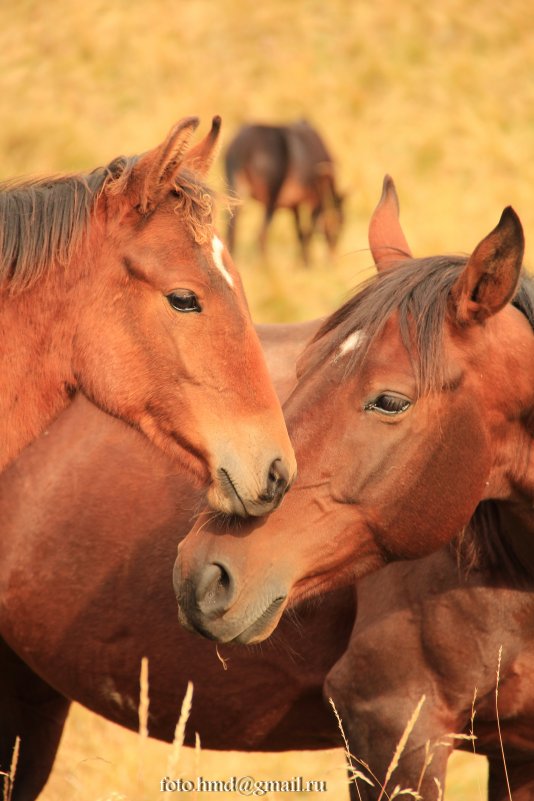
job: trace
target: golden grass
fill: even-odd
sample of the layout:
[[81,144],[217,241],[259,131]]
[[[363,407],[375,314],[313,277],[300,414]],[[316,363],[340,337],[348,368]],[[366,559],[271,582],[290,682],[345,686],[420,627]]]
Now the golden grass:
[[[528,0],[472,2],[457,0],[429,3],[418,0],[370,2],[303,0],[250,3],[245,0],[196,0],[192,2],[124,0],[54,1],[20,0],[0,6],[0,178],[23,174],[92,168],[118,154],[140,152],[159,142],[176,119],[189,114],[200,114],[205,131],[214,112],[223,115],[225,141],[243,120],[287,121],[304,115],[322,131],[336,159],[341,189],[348,191],[347,222],[336,262],[328,263],[322,242],[313,243],[313,269],[301,267],[289,216],[280,212],[271,228],[268,263],[262,263],[255,249],[255,233],[260,221],[260,208],[247,205],[240,221],[237,258],[255,319],[262,322],[304,319],[326,313],[338,305],[370,266],[366,237],[368,218],[379,196],[383,173],[390,172],[397,182],[405,231],[416,255],[469,250],[494,226],[504,205],[513,204],[525,225],[528,262],[534,235],[534,161],[532,157],[534,117],[534,5]],[[70,718],[54,776],[43,796],[48,801],[94,801],[114,791],[136,799],[138,740],[133,736],[76,708]],[[249,771],[260,775],[315,774],[340,782],[341,753],[258,758],[239,755],[212,756],[201,751],[209,772]],[[470,777],[473,756],[454,756],[445,798],[474,798]],[[146,787],[154,788],[169,755],[164,745],[146,742]],[[341,800],[340,783],[329,797]],[[220,163],[214,177],[221,186]]]
[[[172,746],[152,740],[147,741],[144,753],[143,776],[141,783],[138,777],[138,734],[127,731],[94,715],[76,705],[69,716],[65,736],[52,777],[41,796],[40,801],[98,801],[113,791],[131,801],[150,801],[154,799],[184,797],[172,793],[161,795],[160,780],[170,775],[167,769]],[[318,796],[326,801],[340,801],[347,796],[344,758],[341,750],[327,751],[304,755],[298,752],[280,755],[272,754],[264,755],[229,752],[222,754],[201,749],[199,758],[191,747],[181,751],[177,775],[187,779],[198,774],[211,779],[250,775],[257,779],[289,779],[296,774],[307,778],[328,781],[328,792]],[[304,794],[283,794],[288,799],[305,798]],[[213,800],[214,796],[206,793],[199,797]],[[228,793],[223,798],[234,799],[234,794]]]
[[416,255],[471,249],[496,223],[503,207],[511,202],[520,214],[527,232],[527,261],[534,226],[532,136],[534,100],[534,6],[526,0],[478,3],[450,0],[437,4],[406,0],[400,13],[393,0],[359,4],[346,0],[298,0],[288,5],[279,0],[253,4],[240,0],[196,0],[190,3],[156,0],[150,3],[58,0],[52,4],[23,0],[0,6],[0,177],[29,172],[83,169],[108,161],[114,155],[141,151],[160,141],[177,117],[198,113],[206,129],[213,113],[222,113],[225,141],[243,120],[289,120],[305,115],[321,129],[337,161],[340,186],[349,192],[346,227],[336,264],[329,265],[321,242],[314,243],[315,269],[306,272],[298,263],[298,253],[289,214],[281,212],[273,224],[268,265],[262,265],[253,246],[261,210],[251,206],[240,230],[238,257],[254,314],[261,320],[300,319],[328,311],[342,300],[371,260],[365,250],[368,217],[378,198],[384,172],[390,172],[397,181],[406,231]]
[[[112,792],[128,801],[153,801],[157,799],[182,797],[175,794],[162,795],[159,790],[161,778],[168,774],[167,768],[172,746],[149,739],[144,750],[142,777],[139,781],[139,734],[125,730],[94,715],[78,705],[74,705],[68,719],[64,737],[52,775],[39,801],[106,801]],[[197,775],[213,778],[221,778],[236,775],[251,775],[258,779],[282,779],[300,775],[308,779],[325,780],[328,784],[327,792],[319,794],[272,794],[268,797],[273,801],[320,798],[324,801],[348,801],[345,754],[341,749],[313,752],[292,752],[281,754],[245,754],[237,752],[219,753],[201,749],[199,758],[193,748],[185,748],[181,751],[178,775],[186,778]],[[449,761],[449,765],[445,801],[461,801],[478,798],[479,784],[485,787],[487,775],[486,759],[455,751]],[[232,794],[224,794],[229,801],[237,801]],[[213,795],[204,794],[198,797],[213,800]]]

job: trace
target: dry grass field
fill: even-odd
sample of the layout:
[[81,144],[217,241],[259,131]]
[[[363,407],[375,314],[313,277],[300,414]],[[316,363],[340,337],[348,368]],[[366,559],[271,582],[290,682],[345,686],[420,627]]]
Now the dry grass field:
[[[343,300],[369,267],[366,234],[369,215],[377,201],[384,172],[394,175],[401,199],[403,223],[415,255],[470,250],[495,225],[504,206],[512,203],[524,222],[527,241],[527,263],[534,255],[534,5],[527,0],[473,2],[454,0],[431,3],[418,0],[367,2],[363,0],[266,0],[262,4],[238,0],[89,0],[19,1],[11,3],[0,2],[0,179],[22,174],[89,169],[119,154],[140,152],[159,142],[176,119],[187,114],[199,114],[205,131],[214,112],[222,114],[226,140],[243,121],[287,121],[305,116],[321,130],[337,161],[340,188],[347,193],[347,223],[335,263],[327,260],[322,242],[314,243],[312,269],[301,267],[290,221],[282,212],[274,221],[265,264],[255,252],[255,235],[260,219],[258,208],[247,206],[241,218],[238,257],[254,317],[259,321],[303,320],[330,311]],[[43,801],[139,800],[160,798],[159,779],[164,775],[169,747],[149,741],[140,755],[139,738],[74,707],[53,776],[42,796]],[[214,755],[201,751],[200,764],[205,775],[249,773],[257,777],[284,778],[297,774],[328,780],[330,801],[344,799],[342,752],[259,757],[236,754]],[[471,757],[455,757],[448,781],[447,800],[482,798],[477,788],[484,768]],[[179,768],[185,777],[196,770],[194,752],[184,753]],[[220,163],[213,173],[217,187],[222,188]]]

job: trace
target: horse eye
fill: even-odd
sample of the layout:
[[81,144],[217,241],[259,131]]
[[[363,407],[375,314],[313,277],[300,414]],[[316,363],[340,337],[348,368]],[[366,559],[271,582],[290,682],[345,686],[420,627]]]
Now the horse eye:
[[201,312],[201,307],[195,294],[186,290],[173,292],[166,296],[169,303],[174,310],[185,313],[188,312]]
[[382,414],[389,415],[397,415],[407,411],[411,404],[409,400],[400,396],[383,393],[365,406],[365,411],[376,411]]

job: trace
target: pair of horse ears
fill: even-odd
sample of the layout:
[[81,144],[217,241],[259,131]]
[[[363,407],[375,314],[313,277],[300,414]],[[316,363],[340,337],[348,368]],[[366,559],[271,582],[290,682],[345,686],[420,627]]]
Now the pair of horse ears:
[[221,125],[221,117],[215,116],[212,121],[212,127],[206,137],[193,147],[189,148],[190,137],[199,125],[198,117],[187,117],[178,122],[171,130],[163,143],[140,157],[132,172],[129,183],[130,197],[133,205],[143,213],[148,213],[156,208],[172,186],[178,173],[185,168],[199,177],[205,177],[215,157],[217,151],[216,147]]
[[[502,309],[514,297],[520,277],[524,251],[524,236],[520,220],[512,207],[507,207],[503,212],[498,225],[480,242],[471,255],[464,269],[451,290],[451,304],[453,313],[459,324],[482,322]],[[399,219],[399,203],[394,183],[390,176],[384,178],[382,195],[369,224],[369,238],[370,248],[378,271],[382,272],[393,268],[402,261],[413,257],[401,227]]]

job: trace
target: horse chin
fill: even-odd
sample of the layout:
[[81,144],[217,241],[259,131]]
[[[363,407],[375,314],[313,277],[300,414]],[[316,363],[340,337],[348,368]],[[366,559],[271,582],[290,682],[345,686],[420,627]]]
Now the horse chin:
[[214,620],[205,620],[196,615],[189,615],[178,602],[178,621],[187,630],[219,643],[228,644],[239,644],[248,645],[258,643],[268,638],[276,628],[281,618],[286,605],[286,597],[280,597],[273,600],[260,616],[241,630],[242,620],[226,620],[222,617]]
[[229,477],[229,473],[223,468],[218,468],[207,493],[207,501],[210,507],[219,511],[228,516],[237,516],[242,518],[251,517],[258,517],[268,514],[279,506],[283,498],[284,493],[280,493],[273,497],[265,498],[258,496],[254,498],[249,497],[242,489],[238,490],[235,483]]
[[263,641],[269,637],[276,628],[281,618],[286,605],[286,598],[275,599],[264,613],[253,623],[232,639],[234,643],[251,645]]

